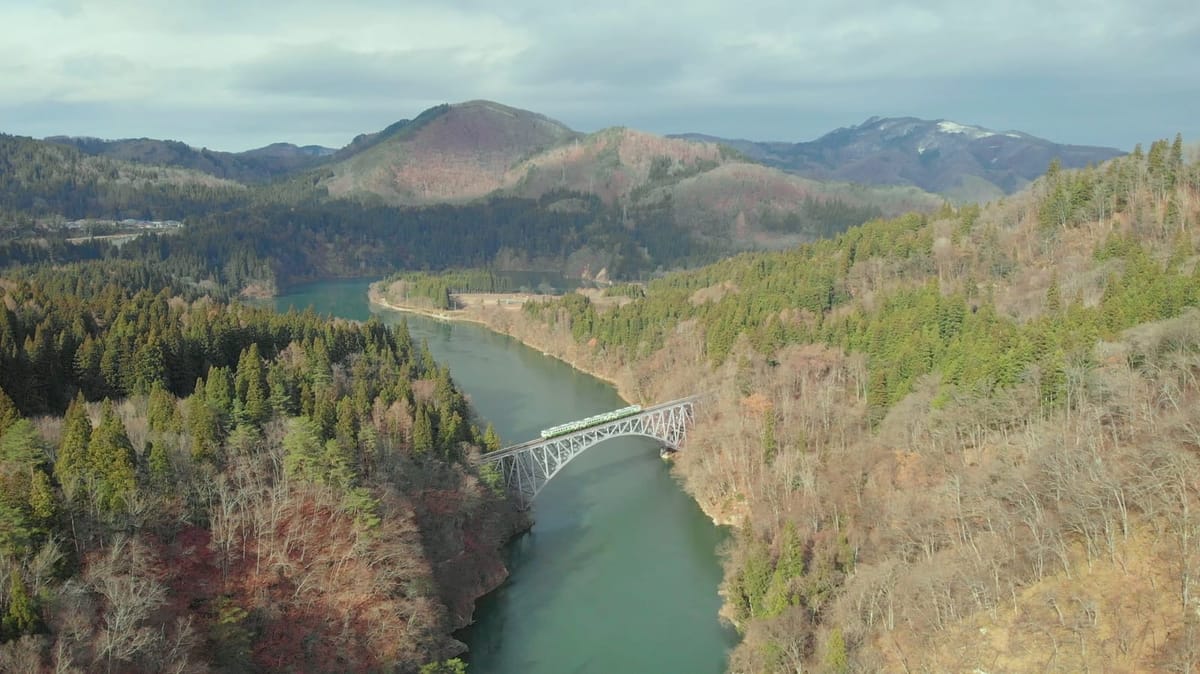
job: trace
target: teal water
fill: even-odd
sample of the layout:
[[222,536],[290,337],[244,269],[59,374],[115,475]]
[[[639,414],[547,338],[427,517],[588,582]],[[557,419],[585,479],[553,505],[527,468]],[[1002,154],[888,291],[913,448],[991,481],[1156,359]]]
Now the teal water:
[[[715,552],[724,535],[681,490],[650,440],[616,439],[593,448],[569,464],[537,497],[534,528],[509,545],[509,581],[477,604],[475,624],[458,635],[469,645],[470,674],[584,674],[652,673],[713,674],[724,671],[727,650],[735,643],[735,633],[718,623],[720,566]],[[339,281],[306,285],[277,300],[278,309],[309,307],[349,319],[366,320],[374,310],[388,323],[406,319],[415,340],[426,339],[436,360],[447,365],[483,423],[492,422],[507,445],[536,437],[539,429],[626,405],[611,386],[505,337],[470,324],[452,324],[370,307],[366,298],[367,281]]]

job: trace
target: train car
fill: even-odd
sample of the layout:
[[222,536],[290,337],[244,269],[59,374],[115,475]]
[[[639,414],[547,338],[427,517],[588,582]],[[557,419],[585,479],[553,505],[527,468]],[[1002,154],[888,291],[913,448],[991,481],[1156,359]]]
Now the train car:
[[624,408],[588,417],[584,419],[563,424],[544,429],[540,433],[541,439],[548,439],[603,423],[605,423],[642,412],[641,406],[635,404]]

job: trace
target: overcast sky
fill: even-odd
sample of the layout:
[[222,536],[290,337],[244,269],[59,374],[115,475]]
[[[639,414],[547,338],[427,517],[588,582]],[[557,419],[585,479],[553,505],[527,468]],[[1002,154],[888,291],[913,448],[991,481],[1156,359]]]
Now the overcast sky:
[[190,3],[149,0],[0,0],[0,131],[39,137],[54,134],[170,138],[222,150],[243,150],[277,141],[337,146],[439,103],[484,98],[541,112],[584,132],[618,124],[661,133],[693,131],[761,140],[807,140],[874,115],[943,118],[1002,130],[1017,129],[1060,141],[1122,147],[1182,132],[1190,141],[1200,139],[1200,0],[915,0],[778,0],[627,2],[582,3],[542,0],[204,0]]

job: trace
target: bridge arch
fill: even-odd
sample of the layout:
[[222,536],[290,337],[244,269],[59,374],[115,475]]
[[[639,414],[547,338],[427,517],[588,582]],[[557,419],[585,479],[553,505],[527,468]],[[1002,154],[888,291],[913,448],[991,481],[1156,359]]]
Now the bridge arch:
[[696,396],[648,407],[638,413],[547,439],[538,439],[499,450],[482,456],[478,463],[495,465],[505,481],[505,485],[526,507],[530,506],[540,490],[572,460],[589,449],[609,439],[627,436],[640,436],[654,439],[673,450],[681,449],[688,429],[694,423]]

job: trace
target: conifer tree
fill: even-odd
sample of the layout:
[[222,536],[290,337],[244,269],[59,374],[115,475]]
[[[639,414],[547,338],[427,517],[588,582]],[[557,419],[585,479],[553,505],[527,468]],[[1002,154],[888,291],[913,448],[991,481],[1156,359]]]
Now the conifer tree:
[[224,419],[231,416],[233,412],[233,401],[234,397],[230,380],[230,374],[228,369],[223,367],[214,367],[209,369],[205,384],[205,398],[208,404],[221,414]]
[[489,422],[486,427],[484,434],[483,441],[485,451],[495,451],[501,448],[501,440],[495,429],[493,424]]
[[166,360],[162,343],[156,334],[151,334],[147,342],[137,349],[132,359],[132,372],[129,376],[129,393],[134,394],[147,394],[155,385],[164,386],[166,378]]
[[325,442],[323,461],[324,465],[317,479],[330,485],[345,490],[353,486],[357,479],[356,463],[352,448],[345,445],[336,438],[331,438]]
[[320,388],[332,382],[332,372],[330,352],[324,339],[318,338],[312,341],[311,347],[307,350],[308,356],[308,372],[309,378],[316,387]]
[[846,646],[842,632],[839,627],[834,627],[830,634],[826,644],[825,661],[826,668],[833,674],[843,674],[849,671],[849,661]]
[[174,480],[173,470],[164,442],[150,442],[147,448],[147,464],[150,480],[154,487],[160,490],[167,488]]
[[343,446],[351,449],[355,446],[358,435],[359,425],[353,400],[348,397],[344,397],[337,402],[335,413],[334,435]]
[[147,405],[147,422],[150,429],[158,432],[179,431],[180,427],[179,413],[176,399],[166,390],[161,382],[155,382],[149,393]]
[[0,436],[20,418],[20,414],[12,400],[2,388],[0,388]]
[[73,366],[75,375],[81,390],[85,395],[94,399],[102,394],[104,386],[100,370],[101,350],[90,334],[85,336],[75,353]]
[[769,552],[763,543],[755,542],[738,575],[739,584],[742,597],[742,609],[748,617],[762,616],[766,611],[764,601],[772,580],[773,571]]
[[319,428],[309,417],[298,417],[289,420],[287,432],[283,439],[284,455],[284,468],[287,475],[291,478],[314,482],[319,476],[322,463],[323,446],[321,442]]
[[88,472],[88,447],[93,432],[93,428],[87,412],[87,406],[81,391],[69,405],[64,419],[62,435],[57,452],[54,468],[55,476],[68,495],[75,493],[75,490],[86,483]]
[[29,505],[31,515],[43,526],[50,524],[56,512],[56,506],[53,488],[48,475],[42,470],[38,469],[33,472],[32,479],[30,484]]
[[276,362],[272,362],[268,367],[267,374],[267,380],[269,391],[268,403],[271,413],[280,416],[291,416],[296,412],[294,389],[291,382],[282,366]]
[[37,625],[37,617],[32,600],[29,595],[18,569],[14,566],[10,575],[10,581],[8,591],[8,607],[0,624],[2,631],[0,635],[5,640],[14,639],[23,634],[31,633]]
[[136,489],[136,456],[129,440],[123,423],[116,413],[113,403],[107,399],[102,404],[101,421],[92,433],[87,450],[88,469],[95,486],[93,496],[101,509],[113,513],[117,512]]
[[439,414],[438,435],[438,444],[445,451],[447,459],[451,460],[455,458],[454,454],[458,442],[463,439],[462,434],[466,426],[457,410],[448,412]]
[[318,427],[322,438],[333,437],[337,420],[337,404],[332,387],[325,386],[317,389],[315,393],[314,404],[311,418]]
[[191,450],[192,458],[197,460],[214,458],[220,450],[220,444],[223,433],[222,423],[218,412],[207,403],[203,388],[202,380],[198,380],[196,391],[183,402],[186,413],[186,426],[192,441]]
[[243,412],[250,423],[257,425],[263,423],[268,418],[270,411],[269,395],[266,384],[266,377],[257,341],[243,351],[239,359],[236,378],[236,392],[243,405]]
[[428,410],[424,403],[419,403],[414,418],[414,422],[412,432],[412,451],[415,453],[426,453],[432,450],[434,446],[434,437],[432,424]]
[[1062,300],[1057,273],[1055,273],[1052,277],[1046,293],[1046,312],[1052,316],[1056,316],[1060,314],[1062,310]]
[[99,361],[99,371],[104,396],[118,396],[123,395],[128,391],[126,386],[130,369],[124,342],[118,331],[119,327],[115,325],[103,341],[104,346]]
[[763,459],[764,463],[769,464],[773,461],[778,449],[776,434],[776,416],[774,410],[770,409],[765,414],[762,436],[762,443]]

